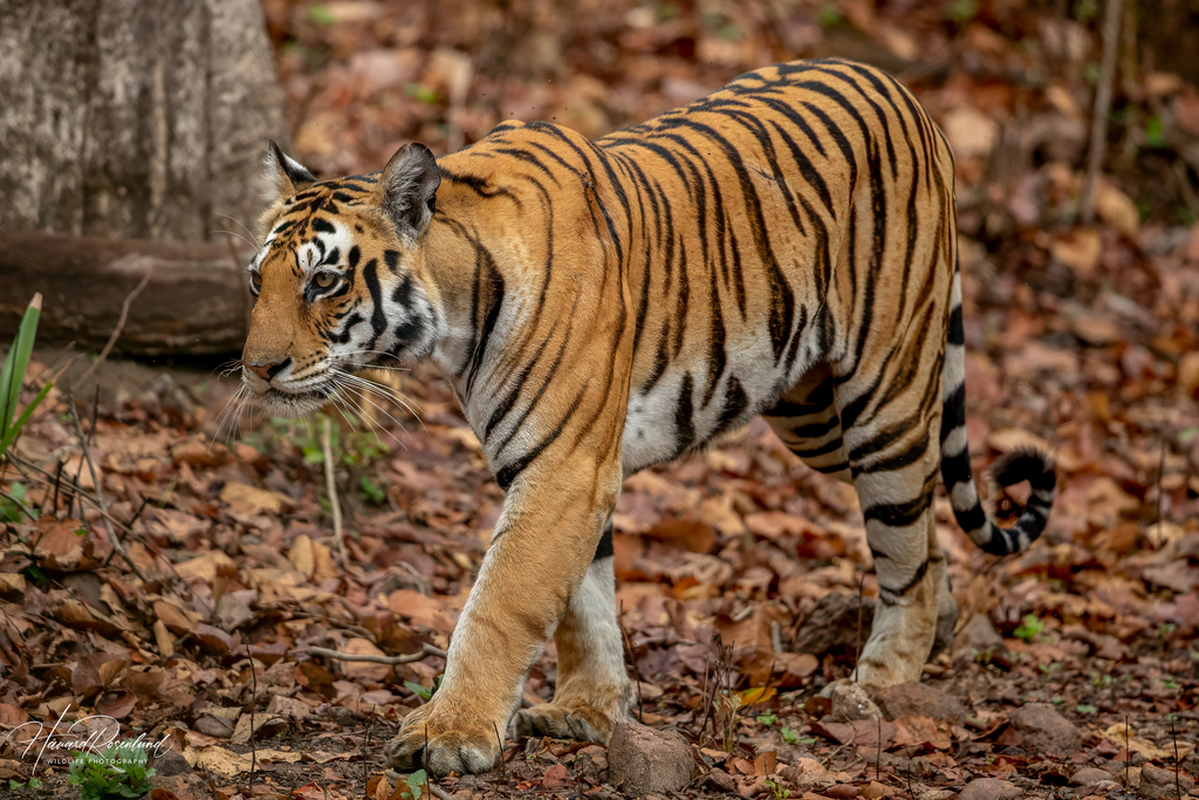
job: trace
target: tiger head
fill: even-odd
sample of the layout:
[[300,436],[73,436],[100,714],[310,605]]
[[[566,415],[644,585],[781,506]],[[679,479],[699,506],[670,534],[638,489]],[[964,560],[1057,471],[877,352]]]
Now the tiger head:
[[322,407],[338,387],[354,381],[353,373],[373,364],[411,362],[431,354],[445,326],[437,307],[436,287],[424,278],[423,239],[432,219],[440,174],[432,153],[420,143],[402,146],[381,172],[322,182],[270,142],[266,161],[270,204],[260,221],[261,248],[248,266],[250,290],[255,300],[241,362],[244,385],[269,414],[293,417],[308,414]]

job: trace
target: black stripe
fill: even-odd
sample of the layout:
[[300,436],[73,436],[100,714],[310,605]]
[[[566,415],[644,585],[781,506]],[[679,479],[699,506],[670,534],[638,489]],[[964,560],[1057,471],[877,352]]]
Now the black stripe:
[[693,382],[691,374],[688,372],[684,375],[678,400],[676,404],[675,420],[676,434],[676,457],[685,453],[694,445],[696,438],[693,416]]
[[605,558],[614,556],[614,544],[613,523],[609,519],[598,542],[596,548],[593,558],[593,562]]

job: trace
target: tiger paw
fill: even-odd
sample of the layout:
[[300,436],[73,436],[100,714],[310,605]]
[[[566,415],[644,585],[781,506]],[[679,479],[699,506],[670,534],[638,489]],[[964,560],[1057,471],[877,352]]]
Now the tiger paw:
[[503,724],[475,715],[456,715],[451,719],[438,711],[436,697],[427,704],[409,713],[398,735],[385,745],[384,754],[389,766],[399,771],[410,771],[423,768],[436,775],[445,775],[452,771],[460,774],[485,772],[494,767],[498,761],[501,753]]
[[609,740],[617,722],[613,715],[587,705],[544,703],[519,711],[515,718],[516,733],[519,738],[539,736],[546,736],[557,739],[568,739],[606,744]]

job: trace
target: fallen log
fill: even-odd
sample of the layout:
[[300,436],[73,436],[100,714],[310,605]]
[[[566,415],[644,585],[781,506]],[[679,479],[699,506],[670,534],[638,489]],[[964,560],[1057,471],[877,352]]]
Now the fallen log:
[[197,355],[238,353],[245,339],[251,302],[244,269],[252,254],[242,245],[239,250],[227,244],[187,244],[163,241],[79,237],[38,231],[0,232],[0,275],[5,289],[0,294],[0,347],[13,337],[27,301],[38,291],[45,296],[38,332],[38,346],[75,342],[79,349],[99,351],[116,328],[124,301],[149,273],[148,282],[133,299],[113,352],[132,356]]

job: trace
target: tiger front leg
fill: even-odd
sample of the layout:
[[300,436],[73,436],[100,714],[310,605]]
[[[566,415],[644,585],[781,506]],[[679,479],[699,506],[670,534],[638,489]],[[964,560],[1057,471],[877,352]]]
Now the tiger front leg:
[[558,679],[553,702],[540,704],[516,713],[517,736],[548,736],[555,738],[608,743],[616,724],[625,720],[633,699],[633,687],[627,676],[623,650],[623,640],[615,612],[615,582],[612,548],[612,527],[609,523],[582,585],[575,594],[555,634],[558,662]]
[[[583,581],[619,488],[618,467],[614,479],[598,479],[593,462],[579,471],[575,465],[564,479],[561,467],[523,476],[510,488],[505,507],[467,603],[453,635],[441,686],[427,704],[409,713],[398,735],[384,749],[389,764],[403,771],[423,767],[435,774],[483,772],[494,767],[500,756],[507,725],[520,700],[525,675],[564,615]],[[605,492],[595,490],[600,483],[609,484]]]

